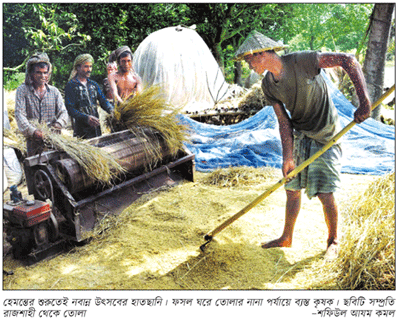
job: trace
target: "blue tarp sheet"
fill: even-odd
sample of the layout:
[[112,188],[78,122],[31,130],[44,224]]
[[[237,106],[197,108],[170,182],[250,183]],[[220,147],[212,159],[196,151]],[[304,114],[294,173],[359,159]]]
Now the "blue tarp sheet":
[[[255,115],[237,124],[226,126],[219,126],[206,124],[195,121],[182,114],[180,121],[190,128],[191,143],[185,144],[189,150],[195,154],[196,170],[205,172],[221,168],[240,166],[248,166],[257,167],[268,166],[280,168],[282,164],[282,151],[277,119],[271,106],[266,106]],[[370,118],[364,122],[355,126],[341,138],[343,154],[342,173],[381,175],[395,170],[395,127],[383,124]],[[352,121],[355,108],[334,85],[325,74],[323,74],[327,83],[333,101],[339,113],[341,126],[344,127]]]

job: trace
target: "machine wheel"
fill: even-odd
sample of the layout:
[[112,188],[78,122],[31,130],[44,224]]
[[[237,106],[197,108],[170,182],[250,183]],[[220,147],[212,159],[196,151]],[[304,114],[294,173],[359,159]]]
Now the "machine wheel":
[[[54,214],[52,212],[51,214],[48,222],[49,228],[49,238],[50,242],[54,242],[58,239],[59,235],[59,229],[57,220]],[[59,210],[54,207],[53,206],[53,211],[57,210],[57,211]]]
[[37,247],[41,247],[40,246],[48,243],[48,232],[46,224],[43,222],[38,224],[33,227],[33,234],[35,243]]
[[45,201],[43,200],[49,199],[53,201],[53,188],[52,183],[49,177],[45,171],[41,170],[37,170],[34,175],[34,181],[35,191],[41,200]]

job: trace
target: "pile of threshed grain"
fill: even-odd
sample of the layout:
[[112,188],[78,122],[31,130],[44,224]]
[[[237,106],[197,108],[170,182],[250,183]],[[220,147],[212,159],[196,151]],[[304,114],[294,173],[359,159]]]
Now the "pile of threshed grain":
[[156,134],[161,134],[163,141],[171,154],[175,154],[178,150],[182,148],[184,141],[188,140],[186,126],[180,124],[178,119],[179,109],[172,106],[168,103],[160,86],[155,85],[144,89],[142,93],[134,95],[120,104],[116,105],[113,113],[107,117],[106,122],[107,126],[113,131],[129,130],[138,138],[143,138],[145,142],[145,150],[148,156],[157,160],[161,157],[159,140],[152,135],[147,129],[151,129]]
[[[240,184],[236,184],[238,171],[233,168],[223,170],[220,174],[208,173],[196,173],[196,181],[162,189],[143,196],[117,217],[108,216],[107,229],[94,237],[90,243],[30,267],[24,267],[8,257],[3,268],[14,271],[14,276],[3,277],[3,289],[136,289],[151,290],[174,289],[197,290],[240,289],[304,289],[308,288],[337,289],[338,284],[324,283],[331,275],[321,275],[321,269],[329,266],[328,271],[332,271],[333,263],[327,264],[323,259],[326,238],[325,226],[319,200],[305,202],[301,217],[307,217],[296,225],[296,243],[293,248],[263,250],[259,243],[281,233],[284,217],[285,192],[282,188],[222,232],[201,252],[198,247],[204,243],[204,235],[241,209],[281,177],[281,169],[239,168]],[[345,175],[350,182],[341,194],[346,200],[351,191],[366,187],[365,182],[376,179],[360,175]]]
[[[261,172],[256,179],[243,168],[243,176],[247,176],[254,185],[234,185],[228,189],[215,184],[208,184],[210,174],[196,173],[198,180],[144,195],[118,216],[109,218],[103,225],[108,229],[93,237],[91,242],[82,247],[77,247],[50,260],[39,262],[35,266],[24,268],[8,258],[5,266],[6,270],[13,270],[15,276],[10,276],[5,279],[5,288],[46,289],[220,289],[228,285],[232,288],[248,289],[253,287],[261,288],[278,259],[271,260],[259,246],[250,244],[242,239],[240,224],[230,228],[211,245],[205,254],[200,252],[199,247],[204,241],[203,236],[219,221],[226,218],[248,202],[248,198],[254,198],[269,182],[262,178],[264,169],[257,169],[253,172]],[[244,282],[238,281],[242,275],[247,275]]]
[[300,279],[302,283],[313,289],[323,289],[362,290],[395,290],[395,173],[390,173],[372,182],[365,192],[353,199],[342,213],[344,220],[342,225],[345,229],[340,243],[339,258],[332,262],[318,262]]

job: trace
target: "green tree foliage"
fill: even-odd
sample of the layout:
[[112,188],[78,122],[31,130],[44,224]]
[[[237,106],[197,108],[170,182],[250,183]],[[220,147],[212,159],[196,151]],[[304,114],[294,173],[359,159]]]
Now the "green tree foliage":
[[[185,13],[188,7],[184,4],[149,4],[127,3],[69,3],[60,5],[59,9],[65,12],[74,12],[79,23],[79,29],[82,33],[91,35],[92,40],[88,44],[87,48],[80,48],[74,51],[75,56],[82,53],[89,53],[95,58],[95,62],[92,77],[100,84],[106,73],[106,65],[111,52],[121,46],[126,45],[134,51],[141,42],[150,34],[155,31],[172,25],[185,24],[187,20]],[[73,59],[69,61],[65,61],[67,68],[71,71]]]
[[4,3],[3,7],[3,71],[23,72],[26,60],[30,54],[39,49],[48,52],[54,66],[53,81],[60,89],[65,86],[75,58],[80,53],[90,53],[96,59],[92,76],[99,82],[105,76],[108,57],[112,50],[126,44],[134,50],[150,33],[166,27],[180,25],[187,26],[196,25],[196,30],[206,43],[224,71],[227,79],[233,79],[233,55],[250,31],[257,30],[275,40],[280,40],[290,45],[290,51],[301,50],[333,50],[348,51],[356,49],[360,45],[374,4],[295,3],[136,3]]
[[189,9],[186,16],[190,19],[191,24],[196,24],[198,33],[204,40],[210,49],[219,64],[224,69],[227,80],[232,80],[233,76],[234,64],[233,60],[234,54],[240,44],[252,30],[268,31],[274,36],[278,36],[278,40],[282,38],[277,32],[284,18],[284,14],[280,8],[282,4],[243,3],[200,3],[188,5]]
[[[24,67],[27,58],[36,51],[46,52],[50,55],[62,52],[70,52],[69,47],[85,45],[87,41],[90,41],[90,36],[80,33],[77,29],[77,18],[73,13],[63,12],[56,12],[58,4],[50,4],[46,5],[40,4],[13,4],[4,5],[5,28],[3,28],[4,46],[4,52],[11,57],[5,61],[12,65],[14,70],[18,70]],[[22,64],[15,66],[16,59],[21,59],[22,56],[24,60]],[[5,70],[12,69],[9,65]]]
[[356,49],[362,40],[369,22],[369,17],[372,11],[373,4],[346,4],[324,3],[298,3],[294,4],[288,4],[282,9],[286,12],[291,12],[292,17],[282,28],[282,32],[290,37],[286,41],[291,47],[291,51],[304,50],[319,50],[323,49],[333,51],[343,51],[347,52]]
[[85,46],[91,37],[78,31],[77,18],[73,13],[66,12],[58,10],[59,4],[26,4],[12,3],[3,5],[4,23],[3,33],[4,45],[4,53],[5,57],[3,71],[5,71],[5,78],[11,80],[17,77],[18,73],[23,72],[28,58],[35,52],[39,51],[47,53],[54,65],[53,74],[56,77],[58,73],[59,64],[54,63],[61,56],[66,56],[76,47]]

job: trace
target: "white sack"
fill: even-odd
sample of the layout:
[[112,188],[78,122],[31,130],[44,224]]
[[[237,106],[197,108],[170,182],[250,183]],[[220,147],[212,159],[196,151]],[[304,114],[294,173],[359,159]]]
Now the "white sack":
[[3,183],[3,193],[7,190],[8,186],[8,183],[6,173],[4,165],[3,167],[3,181],[2,179]]
[[23,175],[21,166],[15,152],[13,148],[5,147],[3,149],[3,160],[4,170],[6,175],[8,186],[17,185],[21,183]]
[[183,108],[183,111],[200,111],[214,106],[216,100],[220,100],[228,95],[228,85],[225,81],[223,74],[207,45],[195,30],[178,26],[179,27],[170,27],[159,30],[146,37],[133,54],[133,65],[135,70],[142,79],[145,87],[160,84],[164,89],[167,96],[167,101],[177,108]]
[[8,115],[8,109],[7,104],[2,104],[4,105],[3,112],[3,128],[6,129],[10,130],[11,129],[9,120]]

